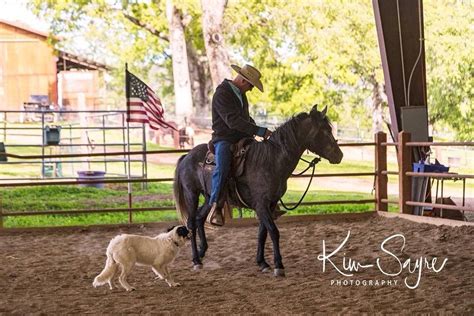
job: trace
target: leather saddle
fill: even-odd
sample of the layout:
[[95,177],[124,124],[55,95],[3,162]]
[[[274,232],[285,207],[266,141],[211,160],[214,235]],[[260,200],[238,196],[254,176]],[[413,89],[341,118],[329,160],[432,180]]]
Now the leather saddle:
[[[232,145],[231,149],[233,157],[231,165],[230,177],[237,178],[243,174],[246,156],[246,154],[251,144],[256,141],[252,138],[243,138],[238,142]],[[213,143],[209,141],[208,146],[208,150],[206,154],[204,162],[201,162],[200,165],[207,171],[212,172],[215,167],[215,152]]]
[[[237,189],[237,178],[241,176],[245,171],[244,167],[245,165],[246,155],[251,144],[257,141],[253,138],[244,138],[232,146],[233,159],[232,161],[230,174],[227,183],[225,184],[218,204],[222,205],[227,204],[240,205],[240,207],[246,207],[242,202],[238,196]],[[215,154],[213,142],[208,142],[208,149],[204,161],[198,164],[203,168],[204,173],[211,175],[216,166],[215,161]],[[272,214],[272,216],[275,220],[287,212],[281,210],[277,204]],[[200,180],[205,190],[210,189],[210,177],[208,177],[209,182],[205,180],[205,175],[201,174]],[[233,202],[235,203],[228,203]]]

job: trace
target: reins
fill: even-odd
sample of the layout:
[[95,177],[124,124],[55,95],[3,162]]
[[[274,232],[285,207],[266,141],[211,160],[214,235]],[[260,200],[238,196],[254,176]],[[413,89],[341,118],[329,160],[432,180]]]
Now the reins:
[[280,197],[280,202],[284,209],[290,211],[295,209],[300,205],[308,191],[310,187],[313,177],[314,177],[315,169],[316,164],[320,162],[322,158],[318,157],[316,157],[311,161],[309,161],[303,158],[299,158],[307,163],[308,163],[308,167],[304,170],[301,172],[297,174],[292,174],[292,176],[300,176],[305,173],[308,169],[312,167],[312,173],[307,187],[305,191],[300,199],[297,204],[290,208],[285,205],[281,198]]

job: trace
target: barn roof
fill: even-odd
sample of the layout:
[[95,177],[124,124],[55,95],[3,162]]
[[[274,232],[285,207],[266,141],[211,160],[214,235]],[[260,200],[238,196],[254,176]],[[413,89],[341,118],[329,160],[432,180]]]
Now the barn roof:
[[[97,62],[87,58],[70,53],[60,50],[55,50],[58,57],[58,71],[65,70],[77,69],[94,70],[110,70],[111,68],[105,64]],[[28,25],[18,21],[13,21],[2,19],[0,17],[0,24],[5,24],[42,37],[46,40],[50,33],[33,28]]]
[[36,29],[30,26],[19,21],[15,21],[7,20],[0,18],[0,24],[3,24],[11,26],[28,32],[37,35],[47,38],[49,35],[49,33],[41,30]]
[[101,63],[79,56],[66,52],[60,50],[57,51],[58,57],[58,71],[65,70],[75,69],[98,70],[103,70],[103,71],[112,69],[111,67],[105,64]]

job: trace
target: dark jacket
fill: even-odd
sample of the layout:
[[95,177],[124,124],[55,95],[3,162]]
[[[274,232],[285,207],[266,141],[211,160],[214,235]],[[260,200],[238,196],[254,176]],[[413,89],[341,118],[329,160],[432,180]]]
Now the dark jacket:
[[248,103],[246,95],[242,93],[242,106],[239,99],[232,89],[228,80],[226,79],[218,86],[212,100],[212,127],[213,131],[212,138],[213,142],[224,140],[234,143],[238,142],[240,139],[253,136],[261,133],[262,128],[259,128],[249,114]]

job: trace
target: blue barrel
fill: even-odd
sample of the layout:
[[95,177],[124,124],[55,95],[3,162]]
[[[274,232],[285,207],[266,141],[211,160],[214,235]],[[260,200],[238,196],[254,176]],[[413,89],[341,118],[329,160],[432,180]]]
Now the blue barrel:
[[[101,171],[77,171],[78,176],[77,181],[84,180],[100,180],[106,178],[104,177],[106,173],[107,172]],[[100,188],[100,189],[104,188],[104,183],[90,183],[86,184],[80,184],[81,187],[93,187]]]

